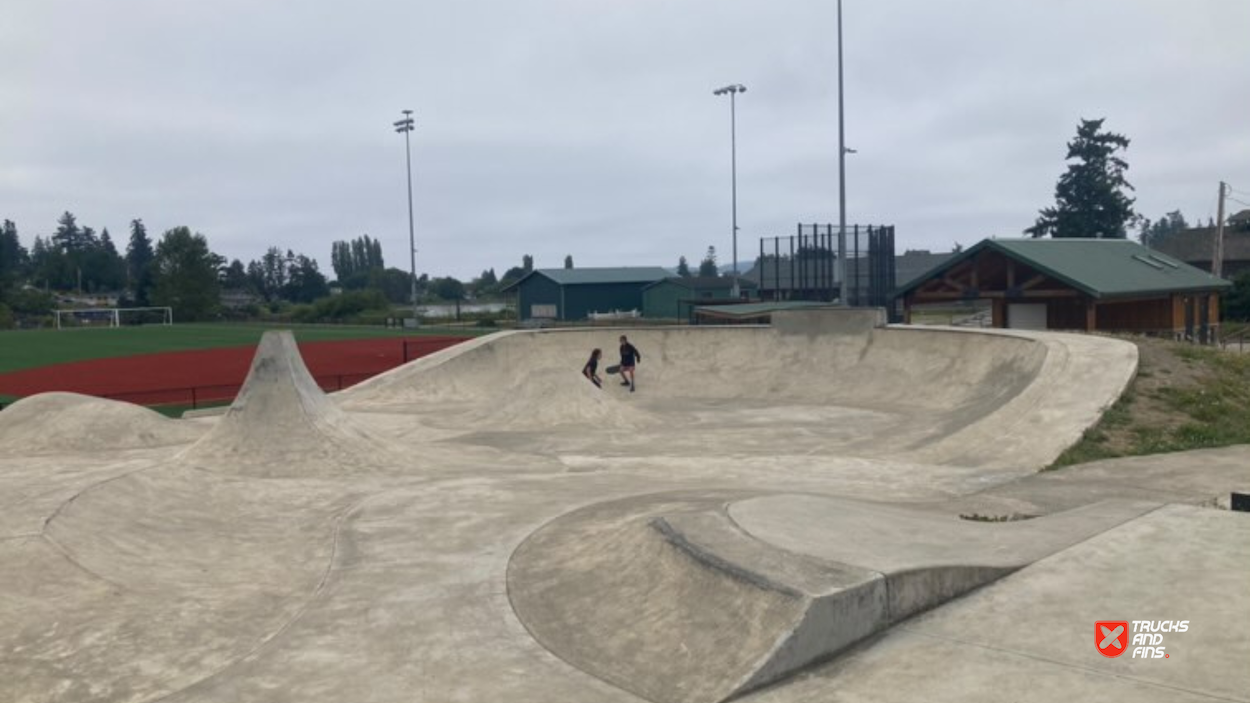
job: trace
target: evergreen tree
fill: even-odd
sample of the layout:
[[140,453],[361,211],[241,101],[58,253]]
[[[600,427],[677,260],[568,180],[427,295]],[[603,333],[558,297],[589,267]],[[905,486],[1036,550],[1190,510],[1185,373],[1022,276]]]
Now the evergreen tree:
[[100,241],[101,248],[108,254],[112,256],[119,256],[106,226],[101,232]]
[[103,229],[97,241],[91,228],[84,228],[84,232],[94,244],[85,252],[79,255],[80,264],[83,270],[84,283],[90,291],[119,291],[125,287],[127,272],[126,262],[117,252],[107,228]]
[[154,282],[154,273],[152,269],[152,262],[155,256],[152,244],[142,220],[137,218],[131,221],[130,237],[125,258],[131,293],[138,306],[147,306],[151,303],[149,298]]
[[704,258],[700,263],[698,274],[701,277],[715,277],[719,275],[719,272],[716,259],[716,252],[714,246],[709,246]]
[[5,287],[16,284],[18,278],[24,274],[28,266],[28,256],[26,251],[21,245],[16,224],[12,221],[6,219],[0,227],[0,293]]
[[78,227],[75,216],[67,210],[58,220],[58,226],[52,237],[52,244],[63,252],[76,252],[86,248],[82,230]]
[[679,260],[677,268],[677,275],[681,277],[691,277],[691,273],[688,262],[684,255],[679,257]]
[[1133,208],[1134,200],[1123,192],[1134,189],[1123,176],[1129,165],[1116,154],[1129,146],[1130,140],[1123,135],[1101,131],[1104,119],[1080,121],[1075,139],[1068,143],[1067,161],[1076,160],[1059,179],[1055,191],[1055,205],[1041,210],[1034,226],[1024,231],[1035,238],[1049,235],[1055,238],[1126,238],[1128,227],[1136,218]]
[[1176,210],[1165,214],[1163,218],[1152,223],[1149,219],[1143,218],[1141,222],[1141,228],[1139,239],[1142,244],[1149,247],[1157,246],[1177,234],[1189,228],[1189,225],[1180,211]]
[[534,261],[532,255],[526,254],[523,257],[522,267],[525,273],[528,273],[532,271],[534,266]]
[[79,249],[82,251],[89,251],[100,246],[100,243],[93,228],[89,227],[81,227],[79,234]]
[[573,269],[574,267],[573,263],[573,259],[571,255],[566,255],[564,262],[564,269]]

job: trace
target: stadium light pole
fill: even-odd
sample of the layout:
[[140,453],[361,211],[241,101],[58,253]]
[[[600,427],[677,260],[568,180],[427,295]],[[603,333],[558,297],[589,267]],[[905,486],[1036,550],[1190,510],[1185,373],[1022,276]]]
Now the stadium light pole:
[[731,107],[731,196],[732,218],[733,280],[731,295],[735,299],[740,297],[738,262],[737,237],[738,231],[736,205],[736,94],[746,92],[746,87],[741,84],[732,84],[712,91],[715,96],[729,95]]
[[404,133],[406,152],[408,198],[408,213],[410,237],[411,296],[413,320],[414,325],[418,324],[417,283],[417,276],[415,266],[415,241],[411,168],[411,151],[409,134],[414,128],[413,111],[406,109],[402,111],[404,118],[393,123],[396,133]]
[[843,62],[842,0],[837,1],[838,89],[839,166],[839,227],[838,250],[838,267],[840,271],[839,303],[844,306],[848,305],[847,290],[846,239],[846,213],[845,158],[848,153],[855,153],[855,150],[847,148],[845,144],[844,113]]

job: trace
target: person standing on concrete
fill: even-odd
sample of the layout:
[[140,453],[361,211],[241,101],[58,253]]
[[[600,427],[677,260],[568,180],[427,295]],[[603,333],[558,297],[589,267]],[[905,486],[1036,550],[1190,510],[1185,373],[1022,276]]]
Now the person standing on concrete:
[[597,387],[602,388],[602,381],[597,372],[598,364],[602,354],[601,348],[594,348],[588,361],[585,365],[582,371],[583,375]]
[[629,386],[631,392],[635,391],[634,377],[636,364],[641,361],[641,354],[627,339],[626,335],[621,335],[620,340],[620,372],[623,380],[621,385]]

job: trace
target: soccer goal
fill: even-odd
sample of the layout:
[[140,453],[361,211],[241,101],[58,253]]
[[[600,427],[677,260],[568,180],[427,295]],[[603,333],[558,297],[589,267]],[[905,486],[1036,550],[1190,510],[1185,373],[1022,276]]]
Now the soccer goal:
[[94,327],[119,327],[125,325],[138,325],[151,324],[172,325],[173,321],[172,307],[134,307],[132,308],[100,308],[61,310],[54,310],[56,329]]

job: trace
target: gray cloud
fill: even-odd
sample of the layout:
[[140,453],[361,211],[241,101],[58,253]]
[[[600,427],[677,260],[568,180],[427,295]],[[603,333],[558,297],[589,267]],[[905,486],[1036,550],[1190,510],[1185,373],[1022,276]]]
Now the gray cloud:
[[[729,260],[728,105],[710,89],[732,81],[749,85],[739,104],[740,249],[749,257],[758,236],[792,232],[795,222],[837,220],[836,34],[833,2],[823,1],[571,0],[420,2],[222,2],[10,0],[0,41],[0,216],[16,220],[25,241],[52,230],[59,212],[72,209],[85,224],[119,233],[139,216],[156,232],[183,223],[205,233],[218,252],[247,261],[271,244],[328,259],[330,241],[367,233],[382,239],[391,264],[403,264],[407,230],[402,138],[388,128],[404,106],[418,111],[413,141],[419,269],[465,277],[515,264],[524,252],[553,267],[569,252],[580,265],[673,264],[681,253],[695,261],[711,243]],[[1154,218],[1178,206],[1192,219],[1212,215],[1216,182],[1222,178],[1250,192],[1250,142],[1244,93],[1250,82],[1250,5],[1240,0],[1065,0],[1044,3],[1019,0],[846,0],[847,139],[860,153],[848,158],[849,220],[897,224],[901,247],[943,249],[993,234],[1015,236],[1051,198],[1067,141],[1080,117],[1101,117],[1134,141],[1127,155],[1141,213]]]

